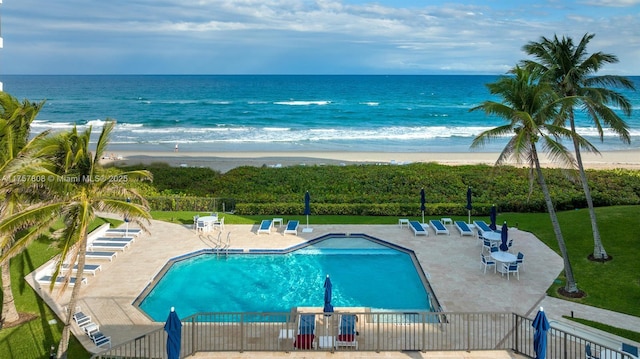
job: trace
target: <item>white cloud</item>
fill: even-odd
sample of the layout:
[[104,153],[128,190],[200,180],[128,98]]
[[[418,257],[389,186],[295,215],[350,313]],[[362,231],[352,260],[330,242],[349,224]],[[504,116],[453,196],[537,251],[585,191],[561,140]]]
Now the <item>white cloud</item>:
[[[22,0],[1,5],[5,49],[1,50],[4,71],[13,73],[72,72],[78,69],[92,73],[147,73],[150,69],[163,73],[293,73],[431,73],[444,71],[454,73],[502,73],[524,56],[520,49],[523,44],[554,33],[578,37],[587,32],[596,33],[599,47],[593,41],[590,51],[604,50],[619,55],[621,64],[611,68],[621,73],[636,71],[629,59],[631,54],[637,54],[640,22],[638,13],[593,11],[590,5],[516,2],[510,5],[488,1],[483,5],[444,3],[439,5],[403,7],[394,2],[354,4],[346,0],[217,0],[111,1],[67,0],[63,2],[46,2],[42,0]],[[632,6],[640,1],[621,1],[605,0],[591,6]],[[98,55],[111,61],[95,60]],[[36,66],[39,57],[42,65]]]

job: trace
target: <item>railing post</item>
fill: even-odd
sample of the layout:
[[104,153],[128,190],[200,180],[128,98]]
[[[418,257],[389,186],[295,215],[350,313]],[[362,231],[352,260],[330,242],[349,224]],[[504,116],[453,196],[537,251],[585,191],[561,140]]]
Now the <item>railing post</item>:
[[244,322],[245,316],[244,318],[244,313],[241,313],[240,316],[240,351],[241,353],[244,352],[244,344],[245,340],[244,329]]
[[192,316],[191,319],[191,351],[190,355],[194,355],[196,351],[196,327],[196,323],[195,316]]
[[380,314],[375,314],[377,321],[376,346],[376,352],[379,353],[380,351],[380,337],[381,333],[380,328]]
[[516,353],[520,352],[519,342],[520,344],[520,319],[518,315],[514,313],[513,312],[513,316],[514,320],[512,322],[515,326],[515,337],[514,335],[515,344],[513,345],[515,348]]
[[422,348],[421,350],[423,353],[426,352],[427,338],[427,328],[426,324],[428,317],[428,312],[422,312],[422,333],[423,331],[422,340]]

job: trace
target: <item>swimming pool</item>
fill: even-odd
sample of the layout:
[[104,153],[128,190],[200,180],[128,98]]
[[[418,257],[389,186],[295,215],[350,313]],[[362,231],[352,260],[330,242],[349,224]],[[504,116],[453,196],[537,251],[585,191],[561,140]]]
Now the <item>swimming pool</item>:
[[369,307],[374,309],[427,311],[432,309],[429,286],[421,269],[416,267],[412,252],[397,249],[366,236],[342,236],[321,237],[306,245],[283,251],[274,252],[236,253],[224,255],[212,254],[201,254],[169,263],[169,268],[162,277],[140,300],[139,307],[155,321],[164,321],[168,308],[175,307],[182,317],[201,312],[288,312],[293,307],[323,307],[324,286],[325,275],[330,275],[333,286],[332,304],[336,307]]

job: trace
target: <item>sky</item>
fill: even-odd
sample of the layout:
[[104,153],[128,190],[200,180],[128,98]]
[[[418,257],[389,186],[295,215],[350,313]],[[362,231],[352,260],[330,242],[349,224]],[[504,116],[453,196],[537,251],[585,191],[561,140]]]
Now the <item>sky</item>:
[[4,0],[0,6],[1,30],[4,46],[0,51],[0,74],[503,74],[526,56],[521,47],[530,41],[538,41],[541,37],[566,36],[573,38],[576,43],[587,33],[595,34],[588,47],[588,53],[600,51],[616,55],[620,62],[602,68],[599,74],[640,75],[640,0],[451,0],[447,1],[407,0],[178,0]]

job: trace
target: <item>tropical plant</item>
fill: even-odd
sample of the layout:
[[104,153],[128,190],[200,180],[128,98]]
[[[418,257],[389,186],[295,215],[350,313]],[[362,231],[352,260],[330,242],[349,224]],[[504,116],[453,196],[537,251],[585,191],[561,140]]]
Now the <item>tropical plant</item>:
[[[567,279],[565,291],[569,293],[576,293],[578,290],[567,250],[548,187],[540,165],[538,145],[546,152],[551,160],[560,162],[565,165],[573,166],[574,160],[569,151],[557,139],[562,138],[570,138],[570,131],[553,123],[554,119],[560,115],[559,110],[568,102],[574,100],[569,98],[560,98],[547,83],[540,82],[540,73],[516,66],[510,73],[514,76],[504,76],[487,86],[491,94],[502,97],[502,102],[486,101],[470,110],[482,110],[488,115],[495,115],[506,120],[507,124],[481,132],[472,142],[471,148],[482,146],[487,142],[508,135],[512,135],[496,161],[497,166],[513,158],[518,163],[525,163],[529,166],[531,179],[535,176],[542,191],[555,235],[563,258],[565,275]],[[589,147],[588,141],[579,139],[582,146]]]
[[[72,320],[82,283],[89,225],[94,219],[98,211],[121,214],[145,229],[143,221],[148,221],[150,217],[145,199],[126,185],[127,180],[150,179],[150,173],[142,170],[119,173],[117,176],[106,175],[99,161],[103,155],[109,140],[109,136],[115,125],[114,121],[107,121],[97,141],[94,154],[89,149],[89,141],[91,137],[91,128],[79,133],[77,128],[50,137],[43,141],[38,157],[18,169],[14,172],[26,178],[44,178],[48,180],[36,183],[30,182],[23,184],[23,188],[37,188],[41,194],[40,201],[7,218],[0,223],[0,232],[5,230],[12,231],[29,227],[25,235],[15,241],[12,247],[2,258],[13,255],[33,241],[47,227],[62,216],[64,228],[58,235],[61,252],[55,261],[51,284],[49,290],[53,290],[55,278],[63,273],[65,280],[60,290],[65,291],[73,277],[75,281],[64,318],[64,326],[57,354],[59,358],[66,358]],[[77,263],[77,272],[61,271],[63,264],[67,264],[72,267]]]
[[[603,65],[618,62],[616,55],[599,52],[591,54],[587,54],[587,45],[595,34],[585,34],[578,45],[574,45],[573,40],[567,37],[548,39],[543,37],[537,42],[530,42],[523,47],[524,51],[534,57],[537,61],[523,60],[525,66],[542,72],[546,80],[553,84],[555,90],[559,96],[578,96],[578,102],[591,120],[597,129],[601,140],[603,140],[603,124],[607,126],[618,135],[624,143],[631,143],[627,124],[613,111],[607,105],[611,104],[620,108],[625,115],[629,116],[631,112],[631,105],[627,98],[620,93],[604,86],[611,86],[634,89],[633,83],[624,77],[611,75],[599,76],[595,75]],[[608,256],[602,243],[598,226],[591,193],[582,161],[580,142],[575,135],[572,138],[581,182],[589,210],[594,242],[593,258],[607,260]],[[575,115],[574,107],[570,106],[566,112],[571,132],[576,135]],[[565,118],[559,117],[564,122]]]
[[[0,175],[2,179],[0,186],[0,218],[9,216],[21,208],[24,201],[19,191],[9,191],[8,183],[12,180],[9,173],[16,160],[27,153],[39,137],[29,140],[31,124],[43,106],[44,102],[32,103],[26,100],[20,102],[8,93],[0,92],[0,105],[2,109],[0,116]],[[0,322],[5,325],[18,321],[20,317],[15,304],[11,287],[10,264],[10,256],[0,262],[3,301]],[[0,233],[0,253],[7,251],[13,243],[14,233]]]

